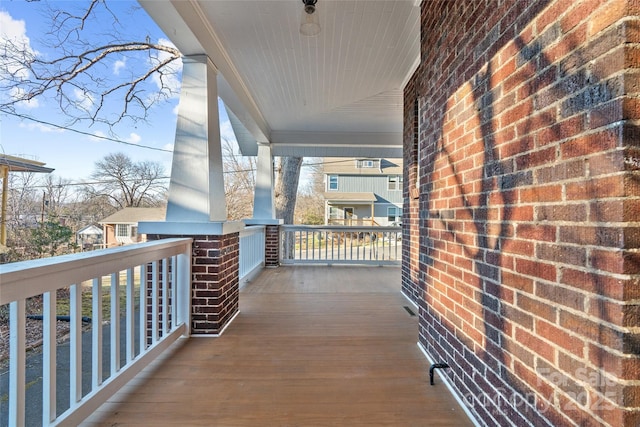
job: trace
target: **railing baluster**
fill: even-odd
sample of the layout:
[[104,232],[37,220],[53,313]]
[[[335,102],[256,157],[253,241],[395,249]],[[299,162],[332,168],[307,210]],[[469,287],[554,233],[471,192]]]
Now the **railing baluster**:
[[[188,336],[190,332],[190,291],[192,243],[190,239],[167,239],[157,242],[149,242],[126,248],[108,249],[101,253],[38,260],[34,262],[14,263],[4,266],[0,273],[0,305],[9,304],[9,358],[7,415],[4,422],[13,427],[24,427],[27,421],[45,425],[78,425],[100,405],[155,359],[182,335]],[[35,420],[26,414],[26,298],[42,295],[43,304],[42,395],[42,411]],[[70,321],[68,390],[69,408],[58,416],[57,369],[61,360],[57,359],[56,296],[59,289],[69,289],[69,312]],[[82,301],[83,283],[89,270],[95,274],[92,280],[92,333],[90,373],[83,373],[83,330],[83,306]],[[147,311],[145,286],[148,275],[146,268],[147,263],[153,263],[155,273],[155,316],[156,336],[152,346],[146,345]],[[111,281],[111,343],[103,344],[103,304],[102,283],[109,274]],[[164,275],[163,279],[164,319],[169,332],[159,340],[157,336],[159,322],[158,309],[158,260],[163,260]],[[107,382],[103,382],[103,360],[107,344],[111,347],[111,375]],[[140,268],[141,289],[140,318],[135,317],[136,268]],[[120,313],[120,290],[126,293],[126,319]],[[140,357],[136,357],[136,324],[140,321]],[[91,375],[91,390],[83,390],[83,375]],[[125,272],[127,280],[126,289],[120,289],[120,274]],[[120,349],[120,339],[125,339],[126,349]],[[121,320],[127,320],[125,326],[120,327]],[[12,295],[4,289],[14,290]]]
[[133,268],[127,269],[126,290],[126,296],[125,300],[126,308],[126,363],[130,362],[135,356],[135,318],[134,320],[135,308],[134,279],[135,276]]
[[151,280],[152,284],[151,288],[151,300],[152,316],[151,323],[152,339],[152,343],[157,342],[159,337],[158,332],[158,266],[158,261],[152,261],[152,276]]
[[177,299],[176,301],[177,289],[178,272],[177,263],[177,256],[173,255],[171,262],[171,329],[175,328],[177,316]]
[[56,414],[56,333],[57,329],[56,314],[56,291],[43,293],[43,373],[42,381],[43,385],[42,408],[42,424],[46,425],[55,420]]
[[110,363],[110,376],[113,377],[120,368],[120,312],[119,277],[120,273],[119,272],[111,274],[111,297],[110,340],[110,348],[111,352]]
[[188,252],[177,255],[177,265],[176,267],[178,280],[177,287],[178,292],[176,296],[177,318],[179,323],[185,324],[185,330],[184,335],[190,335],[191,321],[190,323],[191,299],[190,293],[191,285],[191,256],[190,251]]
[[93,278],[92,289],[92,390],[96,390],[102,383],[103,377],[102,359],[103,351],[103,332],[102,292],[102,277]]
[[81,284],[74,284],[70,286],[70,380],[70,408],[76,407],[82,397],[82,310]]
[[[398,265],[400,260],[397,255],[401,250],[397,242],[399,235],[399,230],[395,227],[361,226],[321,226],[283,225],[281,231],[283,246],[281,262],[285,264],[310,263],[322,261],[326,263],[388,265]],[[293,249],[294,257],[287,256],[286,248],[292,241],[296,247]],[[318,244],[316,254],[316,240]]]
[[139,313],[140,318],[139,333],[139,351],[142,355],[147,347],[147,330],[148,332],[147,323],[147,265],[143,263],[140,267]]
[[25,361],[26,323],[25,319],[26,315],[25,302],[24,298],[10,303],[10,331],[9,384],[9,425],[19,427],[25,426],[25,393],[26,387],[25,380]]
[[328,239],[329,235],[327,231],[323,231],[324,239],[325,255],[325,259],[328,259],[328,247],[329,241]]
[[344,233],[344,259],[347,259],[347,233]]
[[168,285],[168,259],[164,258],[162,261],[162,336],[166,336],[169,332],[168,323]]

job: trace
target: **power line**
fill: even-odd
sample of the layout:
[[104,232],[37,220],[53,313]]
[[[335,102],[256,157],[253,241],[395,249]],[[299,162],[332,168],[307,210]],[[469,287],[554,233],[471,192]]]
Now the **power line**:
[[54,127],[59,129],[66,130],[76,133],[96,138],[131,146],[164,152],[172,153],[174,151],[141,144],[137,144],[118,139],[100,135],[96,135],[88,132],[53,123],[38,119],[25,115],[16,113],[4,112],[6,114],[12,115],[20,118],[32,121],[38,123]]

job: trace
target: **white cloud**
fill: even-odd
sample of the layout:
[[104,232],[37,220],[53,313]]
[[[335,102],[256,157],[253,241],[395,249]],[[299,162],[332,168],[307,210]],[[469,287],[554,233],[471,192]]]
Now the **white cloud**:
[[133,144],[138,144],[141,140],[142,139],[139,135],[135,133],[131,133],[127,139],[126,141]]
[[100,131],[95,131],[94,133],[95,137],[91,137],[89,138],[93,141],[102,141],[104,137],[108,137],[107,136],[104,132]]
[[35,123],[20,123],[18,127],[32,131],[36,130],[44,133],[61,133],[65,131],[64,129],[56,127],[48,126],[44,124],[40,123]]
[[[37,98],[31,98],[33,99],[24,100],[17,103],[18,106],[28,109],[39,108],[39,102]],[[24,98],[25,94],[24,89],[16,87],[12,87],[10,91],[10,97],[14,99],[19,99]]]
[[[15,20],[8,12],[0,10],[0,51],[5,52],[20,52],[27,56],[37,55],[37,52],[33,50],[30,44],[30,40],[26,34],[26,25],[24,20]],[[8,63],[10,55],[1,55],[0,60],[2,63],[2,68],[6,68],[8,72],[16,75],[21,78],[25,79],[29,77],[29,72],[15,63]]]
[[125,57],[124,56],[121,60],[117,60],[114,64],[113,68],[113,72],[115,75],[119,75],[121,70],[126,67],[126,62],[127,58]]
[[75,97],[78,102],[78,106],[86,111],[90,111],[94,104],[94,100],[93,96],[89,93],[75,87],[74,92]]

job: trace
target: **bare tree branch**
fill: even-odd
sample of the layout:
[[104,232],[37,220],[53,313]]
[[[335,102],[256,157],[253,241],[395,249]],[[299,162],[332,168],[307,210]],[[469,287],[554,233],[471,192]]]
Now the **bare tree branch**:
[[[119,34],[118,19],[103,0],[92,0],[83,12],[75,14],[67,10],[52,11],[52,29],[47,34],[45,46],[52,47],[59,55],[53,58],[35,51],[26,40],[0,40],[0,113],[16,114],[19,109],[39,99],[54,99],[60,110],[70,118],[70,124],[82,121],[107,124],[110,128],[126,119],[134,122],[147,119],[150,109],[158,103],[178,95],[178,76],[181,71],[181,55],[177,48],[160,42],[153,43],[148,35],[141,41],[121,40]],[[96,35],[97,28],[96,21],[106,14],[113,22],[113,33]],[[133,64],[120,74],[126,63]],[[70,2],[64,6],[72,7]]]

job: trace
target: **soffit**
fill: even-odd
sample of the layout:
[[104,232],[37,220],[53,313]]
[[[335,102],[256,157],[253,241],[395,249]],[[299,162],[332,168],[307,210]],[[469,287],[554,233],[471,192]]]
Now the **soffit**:
[[[343,155],[362,155],[362,145],[368,146],[370,155],[387,157],[401,152],[403,111],[402,88],[419,62],[419,8],[414,0],[319,0],[316,7],[322,29],[317,37],[304,37],[298,32],[303,6],[300,0],[281,0],[151,1],[140,2],[184,54],[206,53],[220,72],[219,85],[222,99],[238,120],[233,127],[247,145],[256,140],[268,140],[282,154],[294,151],[333,156],[343,150]],[[193,34],[184,34],[185,29],[170,14],[180,18]],[[372,154],[371,149],[381,148],[380,153]],[[239,122],[245,127],[245,133],[238,126]]]

